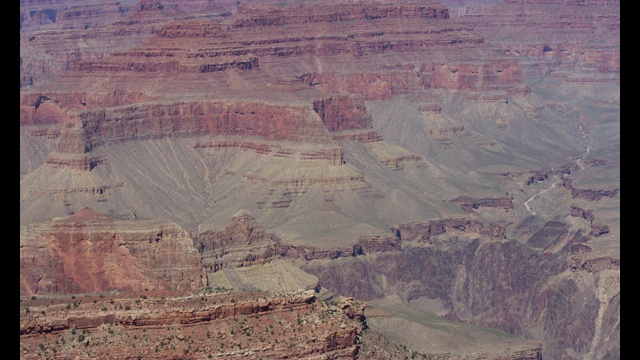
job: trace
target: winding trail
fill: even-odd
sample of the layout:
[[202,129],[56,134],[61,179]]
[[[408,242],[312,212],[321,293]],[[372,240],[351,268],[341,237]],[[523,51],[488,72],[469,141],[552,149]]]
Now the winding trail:
[[[577,124],[579,130],[582,135],[582,139],[575,139],[582,144],[581,145],[585,147],[585,151],[580,158],[576,159],[576,164],[580,167],[581,171],[585,169],[581,162],[590,153],[591,147],[585,144],[584,139],[586,139],[588,134],[584,130],[582,125],[578,119]],[[531,201],[547,192],[553,188],[562,181],[562,178],[558,179],[554,173],[554,177],[557,181],[553,182],[550,186],[544,189],[533,195],[523,203],[525,207],[532,215],[536,215],[536,212],[532,210],[529,204]],[[553,172],[553,166],[552,169]]]

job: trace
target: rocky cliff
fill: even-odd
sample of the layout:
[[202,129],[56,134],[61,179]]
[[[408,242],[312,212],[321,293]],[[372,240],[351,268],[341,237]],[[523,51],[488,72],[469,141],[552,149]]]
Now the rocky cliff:
[[160,221],[120,220],[99,214],[89,209],[85,209],[69,217],[22,228],[20,243],[20,293],[26,295],[68,293],[89,293],[109,291],[140,291],[144,289],[181,290],[198,289],[206,285],[200,258],[187,233],[177,225]]
[[[485,37],[487,41],[502,48],[507,53],[521,57],[523,73],[530,75],[550,74],[565,81],[582,83],[609,81],[615,82],[619,79],[620,65],[619,43],[620,39],[620,1],[599,2],[595,1],[548,1],[532,3],[521,0],[513,0],[498,4],[477,5],[469,1],[461,1],[454,5],[461,11],[454,11],[462,22],[471,26]],[[525,37],[515,35],[523,31],[530,33]]]
[[430,242],[432,237],[445,233],[456,234],[468,233],[474,235],[486,235],[498,239],[505,239],[505,230],[503,226],[493,223],[486,225],[480,221],[476,220],[471,220],[463,218],[451,219],[434,220],[426,222],[418,222],[402,224],[396,227],[392,227],[391,230],[395,235],[404,240],[409,241],[419,239],[422,241]]
[[616,187],[612,187],[600,189],[578,188],[574,185],[572,178],[564,178],[562,184],[565,189],[571,190],[571,194],[573,198],[582,199],[590,201],[597,201],[604,198],[610,198],[615,196],[619,193],[620,189]]
[[[304,359],[330,356],[342,358],[356,358],[359,350],[359,338],[365,326],[362,305],[348,298],[331,305],[317,301],[313,292],[282,293],[248,292],[205,292],[162,297],[120,298],[90,303],[75,303],[72,310],[59,300],[53,305],[26,304],[21,311],[21,337],[20,344],[21,358],[30,359],[53,355],[62,356],[105,357],[124,359],[135,357],[172,358],[178,357],[195,358],[202,357],[259,359],[263,358],[284,359],[293,357]],[[131,338],[135,339],[135,345],[131,345]],[[46,311],[48,316],[41,316]]]
[[[476,230],[471,237],[465,238],[452,225],[470,226],[475,223],[449,221],[402,225],[392,230],[399,232],[405,242],[412,238],[430,238],[433,245],[422,247],[406,247],[402,252],[381,254],[373,259],[362,257],[336,263],[309,262],[302,268],[318,277],[321,285],[338,292],[364,299],[385,299],[391,294],[418,308],[427,301],[438,303],[445,318],[494,327],[529,338],[542,340],[543,353],[555,359],[573,359],[576,353],[586,356],[606,352],[613,354],[619,353],[619,344],[614,342],[607,345],[606,350],[597,348],[604,338],[618,336],[614,323],[605,325],[602,317],[616,309],[619,298],[619,259],[610,257],[595,257],[579,233],[569,233],[566,227],[558,228],[558,224],[548,224],[529,239],[528,243],[545,249],[537,250],[513,240],[497,239]],[[453,228],[446,232],[447,224]]]

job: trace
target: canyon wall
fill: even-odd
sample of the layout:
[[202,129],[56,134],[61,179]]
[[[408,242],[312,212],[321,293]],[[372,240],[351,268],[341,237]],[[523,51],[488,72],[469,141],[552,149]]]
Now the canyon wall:
[[202,288],[206,283],[199,255],[187,233],[174,224],[160,221],[131,221],[119,220],[98,214],[88,208],[66,219],[54,220],[35,227],[21,229],[20,252],[20,294],[92,293],[112,290],[129,291],[140,291],[144,289],[185,290]]
[[[528,242],[545,249],[535,250],[514,240],[506,240],[501,236],[496,238],[471,227],[472,222],[463,222],[447,231],[446,221],[421,224],[404,224],[392,229],[401,235],[406,245],[400,253],[381,253],[374,257],[347,258],[337,263],[308,262],[302,269],[318,276],[320,285],[340,293],[364,299],[380,299],[391,293],[409,303],[423,299],[437,299],[446,310],[445,318],[497,328],[507,332],[542,341],[543,356],[558,359],[575,359],[600,353],[619,354],[619,343],[611,342],[602,349],[594,344],[603,344],[604,339],[619,337],[617,322],[603,323],[603,316],[614,316],[619,302],[619,259],[608,257],[592,258],[589,247],[583,244],[586,239],[578,233],[552,231],[554,224],[545,225],[545,230],[533,234]],[[415,246],[427,237],[435,246]],[[563,244],[559,252],[550,252],[559,244]],[[461,238],[466,230],[469,238]],[[451,220],[449,226],[459,223]]]

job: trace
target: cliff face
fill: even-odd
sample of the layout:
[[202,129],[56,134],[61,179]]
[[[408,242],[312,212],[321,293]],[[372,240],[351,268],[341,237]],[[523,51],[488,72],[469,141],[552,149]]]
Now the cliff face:
[[254,216],[245,210],[239,210],[232,218],[223,231],[208,231],[194,236],[194,246],[201,253],[203,265],[208,272],[214,273],[229,267],[246,267],[254,265],[264,265],[277,257],[278,253],[277,244],[273,239],[275,235],[265,233],[264,227],[258,224]]
[[420,222],[401,224],[396,227],[392,227],[391,230],[394,234],[404,240],[413,240],[418,239],[422,241],[430,242],[431,238],[444,233],[455,234],[469,233],[475,236],[480,235],[486,235],[492,238],[501,239],[506,238],[504,227],[498,224],[493,223],[486,225],[480,221],[476,220],[471,220],[463,218],[457,219],[449,219],[435,220],[427,222]]
[[106,110],[87,111],[80,113],[75,121],[67,123],[62,132],[58,147],[58,152],[86,153],[103,142],[183,135],[237,135],[263,138],[269,140],[285,140],[322,142],[326,143],[332,140],[311,108],[286,105],[276,105],[260,102],[215,102],[201,103],[158,104],[138,105]]
[[[73,32],[36,33],[23,41],[25,49],[29,47],[50,49],[54,60],[64,62],[60,69],[68,72],[60,82],[87,88],[81,79],[87,76],[105,78],[104,89],[112,87],[108,78],[121,78],[120,85],[131,81],[130,77],[140,77],[153,72],[187,77],[179,81],[194,82],[193,76],[212,75],[236,71],[247,74],[267,72],[270,76],[298,78],[327,92],[356,93],[368,98],[383,98],[427,88],[502,90],[523,85],[516,58],[508,58],[492,52],[493,59],[479,66],[472,47],[487,48],[482,38],[471,32],[470,28],[450,22],[446,7],[436,4],[346,4],[300,5],[294,11],[278,6],[242,3],[225,26],[216,21],[180,20],[178,13],[170,13],[176,21],[171,23],[166,10],[173,7],[165,3],[162,9],[152,5],[120,10],[119,20],[111,25],[100,25],[95,29],[86,29],[81,35]],[[80,36],[92,38],[98,46],[111,37],[128,37],[117,46],[103,46],[77,56],[64,58],[64,51],[72,48],[71,44],[55,49],[49,39],[56,37],[73,38]],[[344,68],[344,60],[379,56],[390,52],[408,53],[406,57],[380,63],[367,61],[372,65],[353,69]],[[412,53],[416,51],[438,56],[444,53],[453,68],[443,69],[440,63],[415,63]],[[306,72],[299,66],[287,67],[288,57],[305,64]],[[25,50],[24,66],[37,67],[37,61],[30,58]],[[139,27],[135,36],[123,33],[123,23],[131,28]],[[218,78],[214,81],[235,87],[238,83],[226,83],[230,79]],[[305,36],[282,36],[298,33],[303,25]],[[317,61],[309,62],[308,55],[317,57]],[[155,23],[152,19],[147,13],[155,14]],[[336,29],[338,23],[345,25]]]
[[[74,302],[74,307],[65,309],[64,302],[49,306],[29,305],[30,312],[21,314],[21,357],[26,359],[37,358],[53,353],[63,356],[124,359],[138,356],[160,358],[191,357],[240,357],[250,359],[270,358],[274,359],[331,357],[356,358],[359,350],[358,338],[366,326],[363,316],[363,306],[352,299],[345,299],[333,305],[319,302],[312,292],[285,293],[225,292],[219,293],[203,292],[193,296],[144,297],[140,300],[121,298],[86,304]],[[46,340],[53,334],[63,341],[50,344]],[[41,316],[40,310],[47,312],[47,316]],[[131,346],[131,337],[137,341]],[[48,345],[39,347],[43,342]]]
[[451,202],[458,203],[463,210],[467,213],[471,213],[474,209],[478,209],[481,207],[489,207],[507,209],[513,209],[513,200],[509,198],[495,198],[475,199],[469,196],[464,195],[451,200]]
[[[616,310],[619,299],[619,259],[608,257],[594,257],[581,234],[568,234],[566,226],[555,232],[553,224],[545,225],[544,230],[533,235],[529,241],[543,247],[545,251],[537,250],[513,240],[497,240],[486,234],[467,228],[469,238],[463,238],[460,230],[434,231],[434,227],[442,229],[437,222],[422,226],[411,224],[400,225],[394,230],[400,232],[405,246],[402,252],[381,254],[372,259],[365,257],[346,259],[339,263],[308,262],[302,269],[318,276],[320,285],[338,292],[364,299],[382,299],[391,292],[407,303],[429,299],[438,301],[445,310],[445,318],[494,327],[510,333],[541,341],[544,356],[556,359],[573,359],[598,353],[619,354],[619,344],[612,342],[604,350],[597,347],[607,338],[618,338],[617,320],[608,323],[602,322]],[[432,244],[428,246],[417,246],[421,239],[430,238]]]
[[[457,2],[454,6],[459,6],[458,19],[486,37],[487,41],[500,47],[507,53],[521,57],[523,72],[528,75],[549,75],[570,82],[588,82],[617,81],[620,70],[620,53],[619,49],[620,29],[620,1],[597,2],[593,1],[577,1],[573,2],[549,1],[530,3],[523,0],[514,0],[496,4],[478,5],[469,1]],[[526,38],[516,34],[527,32]]]
[[140,291],[144,289],[183,290],[200,288],[206,284],[198,253],[193,247],[187,233],[174,224],[158,221],[122,221],[98,214],[89,209],[85,209],[66,219],[50,221],[35,228],[23,228],[21,232],[20,257],[21,269],[20,274],[21,294],[91,293],[114,290],[125,291]]
[[[435,89],[452,89],[466,91],[496,91],[502,95],[519,93],[524,87],[515,56],[507,58],[489,49],[481,38],[467,27],[450,21],[446,7],[436,4],[353,4],[299,5],[294,12],[283,7],[260,4],[241,4],[233,17],[222,16],[209,21],[182,18],[178,4],[149,2],[127,7],[74,6],[52,5],[51,11],[41,8],[32,11],[67,12],[74,15],[56,17],[70,23],[74,22],[69,17],[94,17],[96,23],[85,29],[54,30],[48,25],[41,30],[26,29],[22,42],[25,49],[45,49],[66,73],[50,84],[45,92],[27,89],[21,93],[21,125],[28,126],[43,124],[63,124],[56,152],[46,161],[49,165],[91,170],[102,161],[91,157],[63,155],[89,153],[101,144],[128,140],[183,136],[244,136],[276,141],[330,144],[333,140],[377,141],[382,138],[372,129],[372,121],[363,99],[387,99],[395,95]],[[90,50],[73,56],[73,38],[91,39]],[[478,46],[493,55],[480,65],[475,53]],[[184,7],[197,12],[210,8],[194,0]],[[366,65],[353,69],[344,65],[355,59],[362,59]],[[20,64],[35,66],[26,50]],[[128,38],[111,46],[100,46],[110,39]],[[172,78],[177,86],[167,86],[167,77]],[[334,152],[324,158],[343,159]],[[305,26],[304,36],[282,35],[298,33]],[[57,47],[53,45],[56,38],[66,39]],[[224,146],[233,147],[240,144],[225,141]],[[402,168],[397,162],[388,165],[396,169]],[[387,57],[389,53],[403,54],[398,57]],[[442,60],[424,62],[433,56]],[[228,100],[211,100],[211,96]],[[53,78],[43,73],[43,79]],[[99,92],[93,85],[99,83]]]
[[620,189],[615,187],[600,189],[578,188],[573,184],[573,180],[569,178],[564,178],[562,184],[565,189],[571,190],[571,194],[574,199],[582,199],[590,201],[597,201],[607,197],[610,198],[615,196],[619,193]]

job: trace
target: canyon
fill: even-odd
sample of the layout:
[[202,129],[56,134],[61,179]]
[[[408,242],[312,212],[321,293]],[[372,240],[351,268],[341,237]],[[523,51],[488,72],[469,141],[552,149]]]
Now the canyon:
[[20,9],[20,358],[68,356],[130,358],[300,358],[620,359],[620,1],[467,1],[463,0],[343,1],[133,1],[23,0]]

